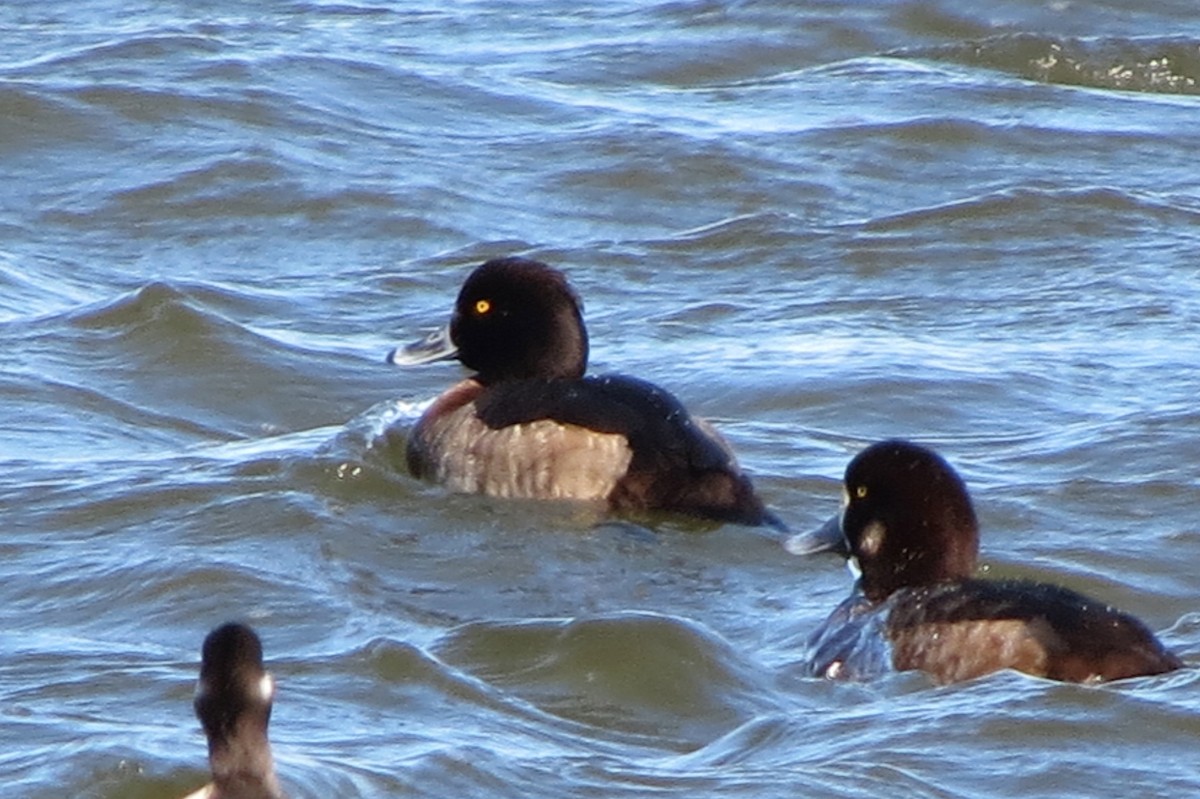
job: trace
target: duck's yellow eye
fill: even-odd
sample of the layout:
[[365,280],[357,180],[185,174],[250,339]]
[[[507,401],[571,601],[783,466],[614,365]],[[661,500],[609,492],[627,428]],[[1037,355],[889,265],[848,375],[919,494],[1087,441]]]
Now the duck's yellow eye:
[[486,299],[479,299],[474,306],[475,312],[479,315],[485,315],[490,311],[492,306],[490,301]]
[[855,496],[859,499],[863,499],[867,497],[868,491],[867,487],[864,485],[859,485],[855,490]]

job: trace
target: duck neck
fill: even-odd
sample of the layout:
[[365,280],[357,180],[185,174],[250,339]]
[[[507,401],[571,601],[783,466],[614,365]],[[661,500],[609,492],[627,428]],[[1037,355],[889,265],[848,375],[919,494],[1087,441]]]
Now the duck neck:
[[210,742],[209,761],[215,784],[220,790],[219,795],[224,799],[282,799],[284,795],[276,775],[270,746],[265,728],[258,728],[251,724],[242,724],[233,737]]

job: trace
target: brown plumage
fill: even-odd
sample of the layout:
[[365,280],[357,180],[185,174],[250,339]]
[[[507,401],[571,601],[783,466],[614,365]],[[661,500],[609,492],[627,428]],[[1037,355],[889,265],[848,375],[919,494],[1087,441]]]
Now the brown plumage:
[[[1095,682],[1157,674],[1180,668],[1184,664],[1138,619],[1066,588],[1021,580],[989,581],[974,579],[978,550],[978,527],[966,487],[950,465],[932,451],[906,441],[892,440],[872,445],[851,460],[844,477],[845,502],[841,515],[818,535],[840,529],[847,553],[856,560],[862,575],[854,595],[841,605],[810,642],[812,672],[828,676],[864,676],[886,665],[898,670],[922,670],[943,684],[973,678],[1004,668],[1051,679],[1076,682]],[[812,552],[816,547],[807,542],[798,548]]]

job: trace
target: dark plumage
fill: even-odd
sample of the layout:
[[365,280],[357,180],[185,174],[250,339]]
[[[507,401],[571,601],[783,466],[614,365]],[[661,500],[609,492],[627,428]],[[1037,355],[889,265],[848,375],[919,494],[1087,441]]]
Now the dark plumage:
[[410,365],[455,357],[475,373],[440,396],[407,435],[406,462],[412,474],[463,492],[538,499],[600,500],[616,511],[660,510],[752,525],[780,523],[764,506],[724,440],[709,425],[691,416],[676,398],[653,384],[626,376],[585,377],[589,344],[579,301],[563,274],[537,261],[516,257],[488,261],[473,271],[459,293],[448,329],[388,355],[389,362]]
[[854,594],[834,612],[810,642],[812,671],[818,675],[862,677],[887,668],[925,671],[941,683],[964,680],[1005,668],[1055,680],[1093,682],[1156,674],[1180,668],[1183,664],[1137,619],[1064,587],[1019,580],[987,581],[973,578],[978,552],[978,527],[967,489],[952,467],[933,451],[905,441],[893,440],[872,445],[853,459],[845,471],[843,512],[815,535],[795,542],[791,548],[809,552],[834,547],[830,532],[839,531],[845,551],[856,561],[862,574]]
[[274,690],[273,679],[264,669],[261,643],[255,632],[245,624],[227,623],[211,631],[203,643],[201,672],[194,703],[195,711],[206,733],[213,781],[185,799],[283,799],[284,795],[276,777],[267,733]]

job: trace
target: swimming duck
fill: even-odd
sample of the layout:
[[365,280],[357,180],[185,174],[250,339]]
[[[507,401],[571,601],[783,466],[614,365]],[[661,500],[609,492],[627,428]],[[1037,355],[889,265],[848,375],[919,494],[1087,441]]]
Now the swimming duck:
[[267,731],[274,692],[273,678],[264,670],[261,641],[249,626],[229,622],[211,631],[203,643],[201,672],[193,707],[207,735],[212,782],[184,799],[286,799],[275,773]]
[[724,439],[708,424],[692,416],[674,396],[650,382],[622,375],[585,376],[589,344],[579,299],[561,272],[532,259],[512,257],[490,260],[473,270],[460,290],[449,325],[421,341],[390,352],[388,362],[405,366],[455,358],[475,373],[438,397],[409,433],[406,445],[407,467],[414,476],[440,483],[455,491],[513,498],[599,500],[616,512],[669,511],[717,521],[781,526],[776,516],[767,510]]
[[889,440],[869,446],[852,460],[844,473],[843,510],[816,533],[790,538],[789,550],[807,553],[833,548],[851,556],[862,574],[852,595],[836,609],[809,642],[809,665],[812,675],[861,679],[891,670],[921,670],[941,684],[967,680],[1004,668],[1054,680],[1089,683],[1163,673],[1183,665],[1138,619],[1072,590],[1050,584],[1019,580],[988,581],[974,578],[978,552],[978,525],[964,481],[944,459],[927,448],[902,440]]

